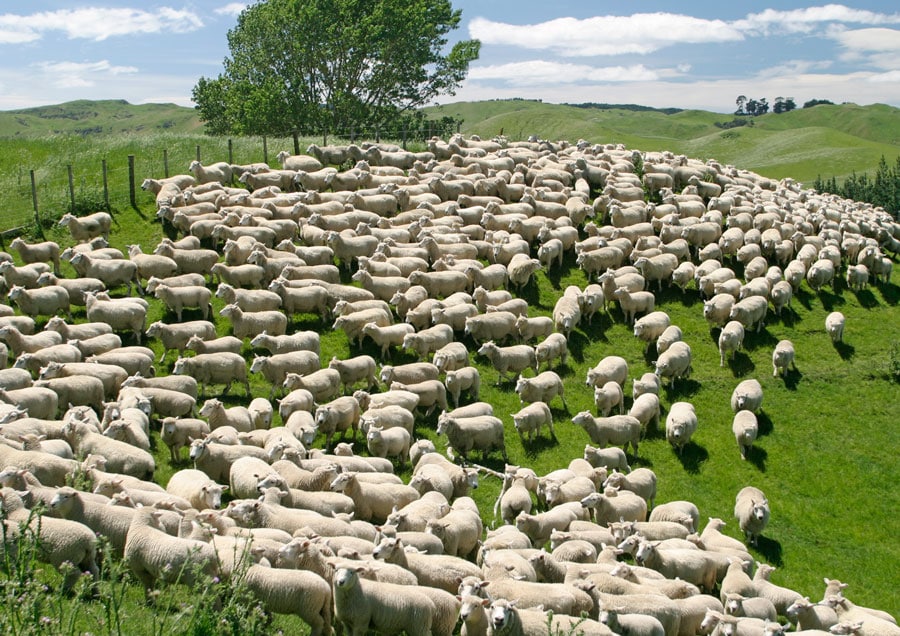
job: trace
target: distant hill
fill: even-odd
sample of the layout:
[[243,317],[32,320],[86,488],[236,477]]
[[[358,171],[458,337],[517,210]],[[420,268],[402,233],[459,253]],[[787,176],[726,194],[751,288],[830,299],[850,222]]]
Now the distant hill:
[[168,132],[177,133],[202,132],[203,125],[194,109],[170,104],[150,104],[134,105],[124,100],[103,100],[99,101],[80,100],[54,105],[0,112],[0,137],[32,137],[57,134],[74,134],[83,136],[128,133]]

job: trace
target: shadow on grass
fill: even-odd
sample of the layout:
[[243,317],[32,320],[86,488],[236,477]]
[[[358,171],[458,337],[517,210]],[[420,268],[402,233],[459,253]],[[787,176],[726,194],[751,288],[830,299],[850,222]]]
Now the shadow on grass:
[[843,360],[848,360],[852,359],[856,351],[854,346],[841,341],[833,343],[834,348]]
[[871,309],[879,306],[880,304],[875,295],[868,289],[853,292],[862,308]]
[[744,348],[751,351],[761,347],[772,348],[777,344],[778,339],[770,333],[766,328],[760,331],[752,330],[746,330],[743,342]]
[[540,292],[537,282],[534,277],[531,277],[526,285],[519,288],[515,296],[523,299],[528,302],[529,306],[536,307],[540,305]]
[[758,446],[754,445],[749,448],[746,455],[746,461],[753,464],[756,468],[762,472],[766,472],[766,468],[765,464],[767,459],[767,454],[766,450]]
[[699,474],[701,465],[709,459],[709,453],[705,448],[700,446],[693,441],[691,441],[683,447],[681,453],[674,451],[676,456],[684,468],[688,473],[695,474]]
[[782,552],[782,547],[780,542],[760,535],[757,539],[757,544],[756,548],[759,553],[764,556],[767,562],[777,567],[782,567],[783,563]]
[[879,288],[886,303],[892,306],[896,306],[900,300],[900,286],[889,283],[879,285]]
[[[526,457],[532,460],[536,459],[545,451],[551,448],[557,447],[559,443],[556,437],[544,436],[539,435],[532,440],[523,440],[521,441]],[[502,471],[502,466],[500,470]]]
[[758,436],[765,436],[770,434],[773,429],[773,422],[766,412],[761,410],[757,415]]
[[574,360],[578,363],[583,363],[585,359],[584,354],[591,341],[585,334],[577,330],[573,330],[570,334],[568,340],[569,353]]
[[785,387],[789,390],[796,391],[801,379],[802,379],[803,375],[796,367],[792,367],[784,377]]
[[692,379],[680,379],[675,381],[674,385],[665,385],[663,389],[669,402],[678,401],[679,398],[687,398],[692,396],[699,392],[702,386],[699,381]]
[[841,296],[836,293],[827,291],[823,288],[817,292],[818,297],[822,304],[824,309],[829,312],[833,311],[835,307],[845,304],[846,301]]
[[727,363],[734,377],[743,377],[752,373],[756,367],[749,355],[742,351],[739,351],[734,354],[733,358],[727,359]]
[[786,327],[794,327],[800,319],[797,313],[790,307],[784,307],[779,315],[777,313],[773,321],[776,320]]

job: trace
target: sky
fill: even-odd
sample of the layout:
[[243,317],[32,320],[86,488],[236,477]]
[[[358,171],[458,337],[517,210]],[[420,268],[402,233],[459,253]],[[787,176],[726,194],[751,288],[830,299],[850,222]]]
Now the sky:
[[[753,99],[793,98],[798,106],[813,98],[861,104],[884,103],[900,107],[900,4],[883,0],[838,4],[776,0],[765,3],[738,3],[704,0],[690,2],[579,0],[451,0],[463,17],[451,40],[477,38],[482,42],[480,58],[470,66],[468,78],[453,96],[440,97],[440,103],[507,98],[537,99],[554,103],[604,102],[733,112],[738,94]],[[82,99],[124,99],[132,103],[173,103],[192,107],[191,91],[199,78],[220,75],[228,51],[226,35],[247,3],[222,0],[123,1],[85,0],[31,0],[27,3],[0,0],[0,110],[18,109]]]

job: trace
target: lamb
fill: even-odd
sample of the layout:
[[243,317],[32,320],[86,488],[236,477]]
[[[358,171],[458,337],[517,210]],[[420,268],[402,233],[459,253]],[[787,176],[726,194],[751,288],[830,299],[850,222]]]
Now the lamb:
[[84,456],[90,454],[97,454],[106,458],[106,465],[108,470],[139,478],[144,478],[153,474],[155,467],[155,461],[150,453],[126,443],[111,439],[95,432],[92,426],[76,419],[67,423],[63,428],[63,436],[71,445],[75,453]]
[[251,347],[266,349],[273,355],[288,353],[294,351],[311,351],[318,355],[320,352],[320,337],[318,333],[313,331],[298,331],[292,334],[273,336],[264,331],[253,338],[250,343]]
[[478,487],[478,474],[476,470],[471,468],[464,468],[457,465],[436,452],[427,452],[414,462],[413,476],[418,473],[427,465],[436,465],[449,475],[453,488],[452,498],[464,497],[468,495],[470,490]]
[[8,292],[9,301],[16,304],[23,314],[33,317],[38,316],[53,316],[61,312],[67,314],[71,321],[71,315],[69,295],[65,288],[55,285],[33,289],[26,289],[15,284]]
[[687,343],[681,342],[676,342],[666,351],[657,358],[655,372],[658,377],[670,379],[670,386],[674,386],[676,378],[685,378],[690,377],[692,356],[690,347]]
[[127,285],[127,292],[130,297],[132,290],[132,285],[136,286],[139,292],[143,292],[137,266],[133,261],[121,259],[108,260],[96,258],[87,253],[79,252],[74,255],[70,261],[74,268],[84,266],[84,276],[99,279],[106,287],[110,289],[123,285]]
[[785,609],[784,614],[791,622],[795,623],[798,631],[817,630],[826,631],[838,622],[837,615],[833,609],[825,605],[810,602],[809,597],[800,597]]
[[403,349],[412,349],[417,355],[420,360],[435,352],[450,343],[454,341],[454,334],[453,329],[450,325],[442,324],[437,324],[432,327],[404,336],[403,345]]
[[33,386],[37,388],[48,388],[58,395],[58,404],[73,406],[90,406],[98,413],[103,410],[103,402],[105,395],[104,383],[96,376],[79,374],[36,381]]
[[758,435],[758,424],[756,416],[752,411],[746,410],[739,410],[735,415],[733,420],[732,429],[734,435],[740,451],[742,460],[747,459],[747,454],[752,446]]
[[601,447],[609,445],[622,446],[625,453],[630,445],[636,457],[638,452],[638,445],[641,433],[641,422],[634,417],[627,415],[616,415],[608,417],[594,417],[589,411],[582,411],[575,415],[571,421],[585,430],[593,443]]
[[37,263],[45,263],[50,262],[53,266],[53,272],[56,276],[60,276],[60,249],[58,244],[54,241],[46,241],[38,243],[28,244],[20,237],[16,237],[10,244],[10,248],[18,252],[22,262],[26,264]]
[[674,579],[676,577],[693,584],[708,592],[712,591],[716,583],[717,566],[715,561],[698,550],[683,550],[679,549],[663,550],[657,548],[653,543],[646,541],[641,541],[635,556],[636,561],[661,573],[667,578]]
[[477,401],[479,397],[480,383],[480,374],[477,368],[468,366],[457,369],[447,370],[445,378],[445,384],[447,391],[453,399],[454,407],[458,407],[460,395],[462,391],[468,391],[471,398]]
[[773,367],[773,377],[777,377],[780,371],[783,377],[787,377],[789,368],[796,370],[795,357],[795,353],[793,343],[789,340],[782,340],[777,343],[772,355]]
[[558,395],[561,399],[564,407],[566,407],[563,385],[561,378],[553,371],[545,371],[532,378],[525,378],[521,375],[517,378],[515,390],[519,396],[521,404],[539,402],[549,403],[552,399]]
[[126,378],[122,383],[122,388],[161,389],[166,389],[184,394],[184,396],[189,397],[196,400],[198,393],[198,384],[194,378],[187,376],[166,376],[150,378],[146,378],[139,374],[134,374]]
[[82,493],[70,487],[60,487],[48,506],[52,515],[71,521],[80,522],[96,533],[108,538],[114,555],[123,555],[127,535],[135,510],[130,508],[115,506],[109,506],[89,499]]
[[167,324],[157,320],[149,326],[146,333],[148,338],[159,337],[163,345],[163,353],[160,358],[161,363],[170,350],[177,350],[180,355],[185,349],[190,338],[196,336],[205,340],[216,336],[215,325],[205,319],[201,321],[192,321],[182,324],[180,315],[177,324]]
[[829,630],[833,633],[840,633],[834,628],[852,621],[861,623],[862,629],[857,628],[860,636],[894,636],[900,634],[900,630],[890,614],[882,611],[855,605],[841,594],[827,595],[823,601],[825,605],[831,607],[835,610],[839,623]]
[[549,407],[545,402],[538,401],[529,404],[516,413],[511,415],[517,432],[524,443],[527,436],[529,442],[533,440],[535,436],[540,434],[541,427],[546,425],[550,432],[551,438],[556,438],[553,428],[553,417]]
[[775,568],[767,564],[759,563],[753,579],[754,586],[756,590],[756,595],[766,599],[772,603],[778,615],[788,616],[788,608],[794,604],[802,600],[803,597],[796,591],[771,583],[769,579]]
[[739,617],[748,617],[761,619],[774,622],[777,618],[777,614],[776,609],[772,602],[766,598],[758,597],[747,597],[734,593],[728,593],[726,597],[724,605],[724,614]]
[[247,408],[243,406],[237,406],[226,408],[218,399],[208,399],[202,406],[199,412],[199,415],[208,419],[211,431],[224,426],[231,426],[240,432],[248,432],[255,429],[255,424]]
[[125,561],[150,598],[151,588],[158,579],[171,583],[179,582],[192,585],[200,573],[211,577],[218,573],[216,551],[210,544],[203,541],[173,537],[165,532],[160,521],[162,511],[149,507],[135,510],[129,525],[123,551]]
[[729,351],[733,360],[737,352],[742,348],[745,331],[743,324],[735,319],[727,323],[721,331],[718,340],[718,346],[720,354],[720,366],[724,366],[726,356]]
[[191,444],[189,455],[196,468],[204,472],[209,478],[219,482],[228,481],[231,465],[241,457],[252,456],[266,461],[268,454],[264,449],[252,446],[236,446],[212,443],[208,438],[203,440],[194,440]]
[[613,295],[615,299],[619,302],[620,308],[623,313],[626,323],[633,323],[637,313],[648,313],[653,312],[655,305],[655,298],[651,292],[640,291],[636,292],[630,292],[627,288],[621,287],[616,289]]
[[398,457],[400,466],[402,467],[406,456],[409,452],[409,448],[411,440],[409,432],[400,426],[386,429],[376,426],[370,426],[366,434],[367,447],[371,456],[380,457]]
[[695,433],[698,425],[696,413],[692,404],[688,402],[676,402],[671,405],[666,421],[666,436],[667,440],[679,454],[683,453],[684,446],[690,443],[692,435]]
[[508,460],[503,434],[503,423],[499,418],[486,415],[467,418],[446,417],[439,420],[437,431],[438,435],[446,433],[448,440],[448,446],[465,460],[469,452],[473,450],[481,450],[484,459],[493,450],[500,450],[504,461]]
[[110,325],[114,331],[131,331],[134,335],[138,345],[141,341],[141,335],[145,327],[147,309],[138,304],[120,300],[99,300],[94,294],[90,293],[85,296],[87,320],[93,322],[104,322]]
[[499,347],[491,340],[481,345],[477,353],[486,357],[490,360],[492,365],[498,372],[498,385],[504,380],[507,373],[518,374],[529,368],[537,369],[535,354],[534,348],[527,345],[515,345],[507,347]]
[[264,332],[274,336],[284,335],[287,328],[287,318],[284,313],[277,311],[245,312],[235,304],[230,304],[220,310],[219,314],[232,322],[234,336],[240,338],[252,338]]
[[560,333],[554,333],[549,335],[541,342],[535,346],[535,358],[538,368],[544,362],[548,363],[548,367],[552,366],[553,361],[558,359],[561,365],[565,365],[567,360],[568,352],[568,345],[566,337]]
[[830,313],[826,318],[825,323],[825,330],[831,339],[832,343],[842,343],[845,320],[844,315],[840,312],[835,311]]
[[578,633],[594,636],[605,636],[612,633],[609,629],[593,620],[582,618],[560,613],[549,615],[541,609],[517,609],[517,600],[509,600],[500,598],[490,603],[488,621],[489,633],[495,636],[505,636],[517,634],[524,636],[541,636],[548,633]]
[[60,317],[54,316],[49,319],[45,326],[45,331],[56,331],[61,335],[64,341],[76,339],[84,340],[99,335],[112,333],[112,328],[108,324],[103,322],[71,324],[67,323]]
[[19,356],[23,353],[35,353],[45,348],[63,343],[63,338],[58,332],[52,331],[45,331],[34,334],[24,334],[13,325],[5,325],[0,328],[0,338],[9,345],[9,350],[15,358]]
[[[51,286],[58,286],[64,288],[69,295],[69,305],[85,306],[85,292],[98,292],[105,291],[106,287],[103,282],[95,278],[81,277],[75,279],[59,278],[49,272],[44,272],[37,278],[37,284],[42,287]],[[53,317],[61,321],[57,316]]]
[[101,236],[108,240],[110,228],[112,223],[112,218],[107,212],[98,212],[82,217],[76,217],[71,214],[66,214],[62,216],[57,224],[61,227],[68,227],[72,238],[78,243],[85,242],[96,237]]
[[212,292],[204,286],[169,287],[162,283],[156,286],[154,294],[156,298],[161,300],[168,309],[175,312],[179,322],[182,321],[183,309],[188,308],[199,308],[204,320],[208,318],[211,308],[210,303]]
[[160,438],[170,450],[172,464],[176,463],[180,456],[180,451],[183,447],[189,446],[191,438],[199,438],[209,433],[210,429],[208,423],[198,419],[188,418],[164,417],[161,423],[161,429]]
[[414,588],[394,584],[368,581],[360,578],[361,566],[352,568],[340,568],[335,571],[333,582],[333,594],[336,620],[356,635],[368,633],[370,626],[383,633],[398,633],[402,631],[411,636],[430,636],[436,609],[434,603],[426,596]]
[[761,409],[763,398],[763,392],[760,384],[755,378],[749,380],[745,380],[738,384],[734,390],[731,397],[731,409],[736,413],[741,410],[751,411],[755,413]]
[[200,389],[200,394],[204,394],[206,384],[225,384],[223,394],[228,393],[234,381],[243,383],[247,397],[251,395],[247,373],[246,363],[240,354],[221,352],[208,354],[199,354],[189,358],[178,358],[175,362],[172,373],[176,375],[187,375],[194,378],[198,382]]
[[770,512],[767,499],[762,491],[754,487],[748,486],[739,491],[736,497],[734,513],[745,536],[748,543],[752,545],[757,545],[759,537],[765,528],[769,520]]
[[363,336],[362,330],[365,325],[369,323],[373,323],[380,327],[384,327],[393,324],[393,320],[390,312],[382,308],[368,308],[345,315],[338,315],[331,328],[335,330],[340,329],[344,331],[347,337],[348,341],[361,344]]
[[166,492],[188,500],[196,510],[212,509],[219,509],[222,504],[222,494],[229,488],[212,481],[205,472],[195,469],[182,469],[172,475],[166,485]]
[[400,508],[419,498],[419,493],[409,486],[400,484],[370,484],[359,480],[353,472],[344,472],[337,476],[330,485],[330,489],[335,492],[342,492],[353,500],[355,508],[355,515],[357,519],[382,523],[386,520],[395,506]]
[[277,390],[283,390],[283,386],[286,375],[290,372],[302,374],[310,374],[320,369],[319,354],[309,351],[294,351],[287,353],[276,354],[268,357],[255,355],[250,368],[250,373],[260,373],[271,385],[269,399],[273,399]]
[[381,354],[382,358],[386,358],[391,347],[402,347],[404,340],[407,335],[415,332],[414,326],[408,324],[402,323],[394,325],[384,326],[380,326],[373,322],[364,324],[361,332],[363,336],[367,336],[372,339],[375,344],[381,347]]
[[400,390],[416,393],[419,396],[418,407],[428,407],[426,415],[430,413],[434,408],[439,407],[443,410],[447,410],[448,406],[446,398],[446,389],[442,383],[438,380],[429,380],[414,384],[405,384],[397,382],[393,382],[390,386],[391,391]]

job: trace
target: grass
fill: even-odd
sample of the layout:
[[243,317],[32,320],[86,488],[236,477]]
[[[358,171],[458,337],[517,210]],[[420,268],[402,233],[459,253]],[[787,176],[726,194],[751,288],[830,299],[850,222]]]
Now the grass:
[[[823,576],[850,583],[846,595],[857,603],[900,614],[897,590],[900,553],[895,540],[900,468],[894,449],[897,351],[891,344],[900,341],[898,270],[891,283],[852,293],[839,283],[836,291],[813,292],[805,286],[781,319],[770,316],[762,332],[747,335],[744,351],[723,368],[718,365],[717,331],[710,331],[702,317],[702,303],[693,288],[684,294],[664,288],[657,303],[682,329],[695,354],[693,377],[662,393],[663,408],[680,399],[694,402],[701,423],[693,441],[679,457],[667,444],[661,431],[650,431],[632,465],[652,468],[659,477],[659,502],[685,498],[696,502],[703,516],[718,516],[729,522],[726,533],[739,536],[732,514],[734,495],[743,486],[753,484],[767,492],[773,516],[754,557],[779,567],[773,579],[815,599],[821,597]],[[583,384],[587,369],[606,355],[620,355],[628,361],[632,379],[651,369],[654,356],[647,356],[616,308],[610,315],[598,314],[591,325],[583,325],[572,333],[568,366],[558,369],[565,382],[568,409],[554,401],[556,439],[546,436],[524,445],[515,434],[509,414],[521,408],[511,382],[495,387],[497,373],[472,353],[472,360],[482,373],[482,396],[504,420],[510,460],[545,474],[580,456],[588,437],[568,420],[580,410],[592,410],[592,392]],[[731,431],[730,393],[740,380],[757,377],[765,390],[760,438],[747,461],[741,461]],[[162,238],[162,228],[153,219],[154,199],[141,191],[137,211],[123,205],[116,214],[112,242],[115,248],[138,242],[146,251]],[[549,315],[558,296],[567,285],[583,286],[588,283],[569,255],[560,270],[538,274],[520,294],[530,303],[530,315]],[[130,633],[189,632],[186,623],[144,605],[140,591],[130,584],[123,587],[120,614]],[[322,360],[366,354],[381,358],[374,345],[349,346],[344,335],[313,316],[293,318],[290,330],[313,329],[321,334]],[[62,599],[67,612],[78,612],[76,632],[117,633],[101,616],[103,603]],[[797,350],[797,368],[784,379],[771,377],[771,352],[777,340],[790,337]],[[174,471],[190,466],[185,456],[173,466],[167,450],[154,431],[155,479],[164,484]],[[837,308],[847,316],[846,344],[834,347],[823,330],[825,315]],[[491,510],[500,488],[498,480],[486,476],[474,497],[483,511]],[[267,629],[305,632],[296,619],[279,615]],[[444,445],[434,433],[434,416],[418,423],[417,436],[432,438],[442,450]],[[175,319],[153,299],[147,321]],[[268,396],[269,388],[259,376],[250,376],[253,396]],[[396,364],[412,361],[411,355],[395,351],[388,362]],[[239,388],[224,400],[229,404],[247,403]],[[157,369],[158,376],[169,372],[175,359],[172,353]],[[38,579],[49,582],[51,593],[58,579],[44,568]],[[67,238],[56,229],[46,229],[47,238],[67,243]],[[490,457],[484,465],[502,471],[499,457]],[[229,330],[224,320],[215,315],[220,336]],[[224,156],[204,149],[204,156],[214,161]],[[195,596],[179,593],[179,599],[190,605]],[[195,138],[180,140],[189,153]],[[186,311],[185,321],[200,317]],[[159,342],[149,344],[160,355]],[[495,522],[485,511],[486,524]],[[159,176],[160,168],[146,171]]]

